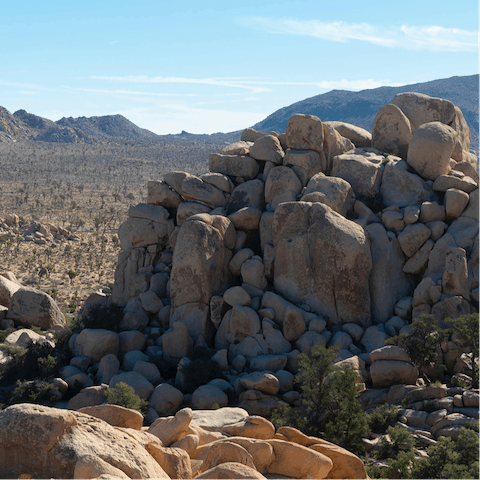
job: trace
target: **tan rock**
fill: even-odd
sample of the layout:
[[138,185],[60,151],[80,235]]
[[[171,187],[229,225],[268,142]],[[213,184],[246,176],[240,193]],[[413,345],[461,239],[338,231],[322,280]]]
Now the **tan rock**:
[[263,479],[267,478],[254,469],[243,464],[232,462],[223,463],[200,474],[195,477],[197,479]]
[[455,119],[455,105],[450,101],[418,93],[406,92],[396,94],[391,103],[399,107],[411,122],[413,133],[423,124],[431,122],[439,122],[448,125]]
[[[220,217],[201,214],[189,218],[181,225],[177,238],[172,263],[172,269],[170,279],[170,291],[173,308],[188,303],[203,303],[208,306],[212,295],[225,291],[228,284],[230,272],[228,266],[232,254],[228,247],[232,248],[230,235],[235,233],[233,225],[225,216],[222,221],[228,222],[228,226],[224,229],[225,225],[220,223]],[[228,230],[231,225],[232,231]]]
[[326,456],[333,462],[333,466],[328,474],[328,478],[333,479],[365,479],[369,478],[367,474],[365,466],[361,459],[349,451],[341,447],[334,444],[327,444],[323,443],[319,444],[310,445],[309,448]]
[[112,354],[117,355],[119,348],[119,338],[118,333],[103,329],[84,329],[76,336],[74,351],[76,356],[88,356],[92,358],[92,363],[99,362],[105,355]]
[[[53,299],[43,291],[30,287],[22,287],[13,292],[8,305],[8,309],[7,318],[12,320],[22,325],[39,327],[43,330],[48,330],[55,325],[65,326],[65,317]],[[10,283],[7,291],[12,292],[12,286]],[[2,278],[3,285],[6,285],[6,279]]]
[[159,415],[171,415],[175,413],[183,403],[184,397],[182,392],[173,386],[167,383],[162,383],[156,387],[149,400],[151,408],[154,408]]
[[370,366],[370,374],[374,388],[385,388],[397,384],[401,384],[414,385],[418,377],[418,371],[414,366],[407,362],[394,360],[378,360]]
[[168,446],[186,436],[188,431],[188,428],[192,419],[193,415],[192,409],[187,407],[177,412],[174,416],[158,418],[149,428],[147,432],[157,436],[162,441],[163,445]]
[[337,121],[328,121],[321,123],[333,126],[337,132],[344,137],[348,139],[358,148],[365,148],[371,146],[372,137],[371,133],[364,129],[355,125],[350,124],[345,122]]
[[420,176],[410,172],[406,161],[399,159],[392,159],[385,165],[380,192],[383,199],[383,203],[387,206],[392,206],[405,207],[409,205],[418,205],[426,201],[430,201],[434,199],[434,193],[425,181]]
[[259,226],[260,219],[262,215],[262,211],[255,207],[245,207],[229,215],[228,217],[233,223],[236,229],[248,230],[257,230]]
[[436,202],[423,202],[421,206],[420,222],[425,223],[437,221],[441,221],[445,220],[445,205],[440,205]]
[[192,175],[185,178],[182,185],[182,195],[185,200],[199,203],[211,208],[222,207],[226,205],[226,199],[222,191],[212,184],[202,181],[202,179],[196,176]]
[[11,299],[14,293],[22,287],[19,284],[8,279],[1,275],[0,276],[0,304],[8,308]]
[[311,178],[304,191],[301,202],[318,202],[327,205],[333,210],[341,215],[346,216],[347,212],[352,208],[355,201],[355,194],[350,184],[345,180],[341,178],[333,176],[326,176],[322,173],[318,173]]
[[418,251],[421,246],[427,241],[431,234],[430,229],[423,224],[419,224],[415,224],[407,225],[403,231],[398,235],[398,241],[404,253],[410,258],[414,253]]
[[332,460],[323,454],[298,444],[273,439],[268,441],[274,450],[275,458],[271,465],[268,468],[267,473],[277,475],[283,475],[292,478],[326,478],[333,466]]
[[258,390],[266,394],[274,395],[278,393],[279,387],[279,382],[277,378],[272,374],[265,372],[254,372],[240,378],[240,382],[245,388]]
[[454,188],[449,188],[445,193],[445,212],[447,217],[451,218],[455,218],[460,216],[469,202],[469,195],[465,192],[461,190]]
[[226,407],[215,410],[197,410],[193,411],[192,426],[199,427],[204,430],[215,432],[221,432],[226,425],[233,424],[243,420],[249,415],[246,410],[238,407]]
[[180,195],[182,195],[182,188],[183,180],[192,174],[182,171],[174,171],[168,173],[164,175],[164,181],[176,192]]
[[[99,458],[116,469],[121,470],[127,478],[168,478],[166,473],[141,444],[125,433],[101,420],[76,412],[28,404],[13,405],[0,413],[0,471],[14,478],[27,472],[34,478],[73,478],[77,462],[86,456],[90,456]],[[113,475],[115,471],[112,469],[109,473]]]
[[250,142],[254,142],[258,139],[266,135],[266,133],[259,132],[252,128],[246,128],[242,133],[241,137],[241,141]]
[[265,136],[258,138],[250,148],[249,155],[253,158],[257,160],[270,161],[276,164],[282,164],[284,156],[284,153],[280,143],[277,137],[270,135],[265,135]]
[[432,122],[421,125],[414,134],[408,148],[407,159],[408,164],[421,176],[430,180],[434,180],[441,175],[447,175],[450,169],[449,162],[456,140],[456,133],[451,127],[439,122]]
[[102,475],[107,475],[109,476],[104,478],[116,479],[125,479],[129,480],[129,477],[121,470],[111,465],[95,455],[84,455],[76,462],[73,477],[75,479],[92,479],[101,478]]
[[105,405],[90,406],[84,407],[77,410],[78,412],[98,418],[113,426],[130,428],[141,431],[143,423],[143,415],[138,411],[117,405],[103,404]]
[[288,149],[283,160],[283,166],[295,167],[296,166],[304,169],[307,177],[309,179],[316,174],[326,170],[326,159],[323,152],[319,153],[313,150],[298,150]]
[[445,253],[445,269],[442,278],[442,290],[445,295],[462,295],[467,301],[470,298],[469,289],[467,262],[465,250],[461,248],[449,247]]
[[412,138],[412,127],[410,121],[405,115],[399,107],[393,104],[388,104],[382,106],[377,113],[374,120],[372,130],[372,147],[382,152],[393,154],[405,159],[407,154],[408,146]]
[[370,358],[373,363],[380,360],[394,360],[406,362],[412,362],[407,352],[403,349],[397,346],[389,345],[390,346],[385,346],[370,352]]
[[249,156],[237,155],[230,155],[210,154],[209,159],[209,172],[216,172],[235,177],[241,177],[248,180],[255,179],[259,171],[259,166],[256,160]]
[[222,149],[221,154],[228,155],[248,155],[250,150],[250,148],[253,144],[253,142],[249,141],[239,141],[232,144],[231,144]]
[[286,138],[288,148],[300,150],[313,150],[320,153],[323,148],[323,139],[324,141],[323,126],[321,120],[315,116],[300,114],[294,114],[288,121],[286,129]]
[[147,184],[147,203],[157,205],[161,205],[166,208],[177,208],[183,200],[179,194],[175,191],[170,188],[168,184],[164,182],[154,181],[148,181]]
[[323,123],[324,136],[323,151],[327,161],[326,168],[322,169],[327,173],[331,171],[333,161],[334,157],[341,155],[355,148],[355,146],[349,139],[344,137],[331,125]]
[[268,175],[265,186],[265,201],[270,204],[275,196],[284,192],[284,191],[291,190],[298,194],[300,193],[302,187],[299,179],[292,169],[284,166],[279,166],[271,169]]
[[[370,243],[361,227],[348,220],[327,206],[319,203],[293,202],[280,205],[275,212],[273,230],[275,257],[274,284],[276,292],[284,295],[286,299],[299,305],[306,304],[317,314],[328,317],[333,324],[339,324],[353,322],[362,324],[370,321],[370,298],[368,278],[372,265]],[[334,294],[332,285],[336,286]]]
[[235,423],[236,424],[226,425],[221,431],[230,435],[244,437],[259,439],[272,439],[275,433],[275,428],[271,422],[264,418],[259,416],[248,416],[243,421]]
[[201,468],[202,472],[210,469],[220,464],[232,462],[243,464],[253,469],[255,469],[252,456],[248,452],[247,450],[240,445],[227,441],[217,441],[209,448]]
[[383,164],[385,157],[378,152],[373,151],[369,149],[356,148],[356,149],[333,158],[333,163],[331,173],[332,177],[340,177],[347,181],[352,187],[356,195],[362,197],[369,197],[379,192],[384,168]]

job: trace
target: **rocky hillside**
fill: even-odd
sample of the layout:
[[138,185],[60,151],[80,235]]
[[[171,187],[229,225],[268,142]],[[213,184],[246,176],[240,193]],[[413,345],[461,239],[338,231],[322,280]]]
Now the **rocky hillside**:
[[148,130],[140,128],[123,116],[118,115],[112,115],[88,117],[81,117],[75,118],[71,117],[59,119],[56,123],[61,126],[78,129],[93,137],[102,138],[127,138],[133,140],[154,140],[159,136]]
[[355,92],[340,90],[335,90],[300,101],[278,110],[253,126],[257,130],[265,132],[275,131],[279,133],[284,132],[289,118],[296,113],[315,115],[325,121],[342,121],[353,124],[371,131],[375,115],[381,106],[390,102],[397,93],[408,92],[415,92],[446,99],[451,101],[461,109],[470,128],[472,135],[472,147],[478,149],[479,111],[479,75],[459,76],[397,87],[383,87]]

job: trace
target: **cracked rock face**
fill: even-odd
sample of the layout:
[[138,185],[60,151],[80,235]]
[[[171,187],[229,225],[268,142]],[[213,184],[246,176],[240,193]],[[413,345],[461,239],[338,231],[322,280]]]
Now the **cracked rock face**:
[[307,304],[317,313],[325,317],[334,325],[352,322],[362,325],[370,323],[370,295],[368,278],[372,265],[369,241],[366,237],[362,228],[322,204],[302,202],[283,203],[276,209],[273,228],[275,255],[275,268],[274,279],[275,289],[291,301],[298,304]]

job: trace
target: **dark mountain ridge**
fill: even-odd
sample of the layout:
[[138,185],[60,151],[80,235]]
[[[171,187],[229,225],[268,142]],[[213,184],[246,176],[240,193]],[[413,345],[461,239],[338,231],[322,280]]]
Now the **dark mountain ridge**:
[[350,123],[371,131],[375,116],[381,106],[390,102],[396,94],[404,92],[415,92],[446,99],[451,101],[461,109],[470,128],[472,136],[472,147],[478,148],[479,112],[479,74],[468,76],[458,76],[421,83],[412,84],[396,87],[382,87],[355,92],[343,90],[335,90],[306,99],[285,107],[281,108],[253,126],[257,130],[266,132],[275,131],[279,133],[284,132],[289,118],[296,113],[315,115],[324,121],[338,120]]

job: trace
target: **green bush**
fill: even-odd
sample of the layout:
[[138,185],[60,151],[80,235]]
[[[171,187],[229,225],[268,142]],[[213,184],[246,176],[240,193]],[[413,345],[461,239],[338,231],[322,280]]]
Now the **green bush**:
[[398,406],[385,404],[378,407],[370,413],[368,415],[368,425],[371,431],[378,433],[385,433],[388,427],[393,425],[393,424],[400,416],[400,412]]
[[455,319],[448,318],[444,321],[451,325],[451,331],[455,342],[459,347],[463,348],[466,353],[470,353],[472,356],[471,368],[467,371],[465,373],[472,377],[472,384],[473,388],[479,388],[479,367],[478,363],[479,355],[479,336],[478,332],[479,326],[479,316],[478,312],[473,314],[459,316]]
[[10,383],[21,380],[45,379],[52,376],[58,369],[57,361],[53,347],[47,343],[30,343],[27,349],[6,345],[2,345],[2,350],[10,355],[11,358],[4,372],[0,373],[0,381]]
[[145,415],[149,403],[136,394],[134,388],[124,382],[119,382],[114,389],[109,387],[105,390],[105,395],[108,404],[113,404],[136,410]]
[[4,330],[0,330],[0,343],[3,343],[7,337],[8,336],[12,333],[16,331],[17,330],[13,327],[9,327],[8,329]]
[[[440,327],[433,316],[424,314],[418,317],[410,324],[408,333],[398,336],[392,337],[385,342],[385,344],[392,344],[400,347],[407,351],[414,365],[418,368],[420,373],[422,373],[422,368],[443,366],[443,356],[440,346],[441,342],[448,340],[449,334],[448,330]],[[423,373],[426,380],[430,384],[428,377]]]
[[295,380],[300,386],[302,404],[301,408],[293,408],[282,401],[272,415],[271,420],[276,427],[286,425],[298,428],[309,435],[321,436],[350,450],[355,453],[359,453],[364,450],[361,441],[367,430],[367,417],[356,397],[357,391],[355,382],[357,374],[351,367],[340,368],[333,365],[338,352],[337,349],[315,346],[309,354],[299,354],[300,371]]
[[57,390],[53,383],[42,380],[26,381],[22,381],[18,380],[9,404],[27,403],[49,404],[58,399],[54,394]]
[[387,428],[387,436],[383,436],[380,440],[376,454],[376,458],[381,459],[386,459],[392,457],[397,457],[400,452],[413,452],[415,441],[414,437],[404,428],[391,426]]
[[429,446],[426,450],[428,457],[424,458],[416,458],[413,449],[414,439],[406,430],[400,429],[388,429],[391,440],[384,440],[384,450],[378,455],[386,459],[386,465],[367,465],[367,472],[370,478],[441,479],[465,479],[469,478],[474,479],[480,478],[479,471],[479,458],[478,454],[479,444],[478,433],[471,429],[463,427],[456,441],[449,437],[440,437],[434,445]]

